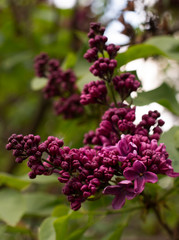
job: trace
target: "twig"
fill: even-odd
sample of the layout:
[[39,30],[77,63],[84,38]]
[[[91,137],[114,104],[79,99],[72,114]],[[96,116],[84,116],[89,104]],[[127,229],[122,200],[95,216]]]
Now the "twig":
[[165,223],[161,216],[161,214],[158,208],[156,207],[158,206],[153,206],[153,209],[156,216],[158,220],[158,221],[160,224],[165,230],[168,234],[171,239],[173,240],[174,238],[172,229],[170,228],[166,222]]

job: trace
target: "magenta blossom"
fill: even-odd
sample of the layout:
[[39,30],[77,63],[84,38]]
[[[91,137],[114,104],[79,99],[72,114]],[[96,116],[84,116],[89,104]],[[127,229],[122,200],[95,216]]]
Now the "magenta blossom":
[[147,169],[143,162],[136,160],[133,165],[132,167],[128,167],[124,169],[123,175],[124,175],[126,179],[131,180],[131,181],[134,180],[134,191],[139,194],[140,193],[144,190],[145,184],[145,182],[156,183],[158,180],[158,178],[156,174],[152,172],[148,171],[147,170]]
[[104,189],[103,194],[108,194],[115,195],[115,197],[112,203],[112,205],[114,209],[118,209],[122,208],[125,203],[126,197],[129,200],[133,199],[137,194],[134,192],[133,183],[131,181],[127,180],[124,180],[120,182],[119,181],[118,185],[110,186],[108,186]]

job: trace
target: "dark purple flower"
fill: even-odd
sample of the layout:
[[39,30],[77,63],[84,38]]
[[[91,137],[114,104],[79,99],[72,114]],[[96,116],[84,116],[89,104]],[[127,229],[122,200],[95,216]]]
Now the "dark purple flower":
[[107,53],[108,52],[110,59],[112,59],[116,57],[118,50],[119,52],[120,46],[117,46],[113,44],[109,44],[106,48]]
[[164,124],[164,121],[161,119],[157,119],[160,117],[160,113],[159,112],[155,110],[156,111],[149,111],[148,114],[144,114],[142,117],[142,121],[136,126],[135,134],[139,134],[141,135],[148,136],[150,140],[155,139],[158,141],[162,132],[163,132],[161,128]]
[[97,60],[98,58],[98,54],[97,56],[98,50],[95,46],[94,48],[88,49],[86,53],[84,54],[84,58],[88,60],[89,62],[93,62]]
[[122,208],[125,203],[127,197],[128,200],[134,199],[133,198],[138,194],[134,192],[133,184],[131,181],[127,180],[124,180],[120,182],[119,181],[118,185],[110,186],[108,186],[104,189],[103,194],[106,194],[115,195],[115,197],[112,203],[112,205],[114,209],[118,209]]
[[85,85],[82,92],[80,99],[80,103],[84,105],[94,103],[102,103],[102,104],[106,102],[107,89],[105,85],[105,83],[106,82],[98,80],[100,81],[93,81]]
[[131,92],[135,91],[139,88],[140,84],[141,83],[137,80],[136,79],[135,75],[128,73],[124,73],[119,76],[115,76],[113,79],[113,83],[116,90],[120,95],[122,100],[122,101],[126,99],[131,93]]
[[54,107],[56,115],[64,114],[63,115],[63,117],[66,119],[70,119],[72,118],[81,116],[84,110],[83,105],[80,104],[80,96],[78,94],[74,94],[67,98],[60,98],[58,102],[57,100],[54,104]]
[[133,122],[135,119],[135,108],[131,108],[124,104],[123,105],[122,103],[120,108],[113,107],[115,108],[110,108],[106,111],[102,117],[102,120],[99,127],[97,128],[95,132],[91,131],[87,134],[85,134],[84,144],[90,144],[102,146],[114,146],[120,139],[121,134],[125,134],[129,133],[129,134],[133,135],[135,130],[135,126]]
[[100,57],[99,59],[95,61],[93,65],[89,68],[90,72],[95,76],[97,76],[109,82],[110,81],[113,74],[114,70],[117,66],[117,61],[114,59],[104,58]]
[[47,63],[48,65],[49,58],[47,54],[46,53],[42,53],[37,56],[36,57],[34,63],[35,72],[38,77],[46,77]]
[[138,161],[135,161],[132,167],[128,167],[124,170],[123,174],[125,178],[132,181],[133,179],[134,181],[134,188],[135,192],[139,194],[140,193],[144,190],[145,184],[145,182],[156,183],[158,180],[158,178],[156,174],[152,172],[148,171],[147,170],[147,169],[143,162],[136,160]]

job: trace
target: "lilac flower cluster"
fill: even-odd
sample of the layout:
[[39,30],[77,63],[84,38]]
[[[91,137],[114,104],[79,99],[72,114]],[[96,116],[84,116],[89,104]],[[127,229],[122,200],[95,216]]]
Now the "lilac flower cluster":
[[148,136],[149,139],[154,139],[159,140],[160,136],[162,132],[161,126],[165,125],[164,124],[164,121],[161,119],[159,119],[160,115],[160,113],[159,112],[155,110],[156,111],[149,111],[148,114],[144,114],[142,117],[142,121],[140,121],[136,128],[135,133],[138,134],[145,136]]
[[118,108],[111,108],[106,111],[102,117],[102,120],[98,128],[94,131],[89,130],[89,133],[86,133],[84,137],[84,144],[87,145],[87,144],[92,145],[107,146],[116,144],[120,139],[122,134],[131,134],[129,135],[139,134],[143,136],[147,136],[150,139],[155,139],[159,140],[160,136],[162,132],[161,126],[163,126],[164,122],[162,119],[157,119],[161,116],[158,111],[149,111],[149,113],[142,116],[142,121],[137,124],[134,123],[135,117],[135,107],[132,108],[124,104],[120,104]]
[[117,143],[119,141],[121,134],[128,134],[126,133],[134,134],[135,128],[135,126],[133,122],[135,119],[135,108],[131,108],[126,105],[122,104],[120,108],[111,108],[106,111],[102,117],[102,120],[98,128],[97,128],[95,132],[93,131],[89,131],[89,133],[85,134],[84,139],[84,144],[89,144],[103,146],[113,145]]
[[114,146],[108,147],[111,151],[118,150],[118,159],[120,163],[123,174],[125,179],[121,181],[116,185],[106,187],[103,192],[105,194],[110,194],[115,195],[115,197],[112,204],[114,209],[120,209],[124,204],[126,199],[130,200],[142,193],[145,187],[146,182],[152,183],[156,183],[158,180],[157,174],[163,174],[172,177],[179,177],[179,173],[175,173],[171,164],[172,162],[168,157],[168,153],[166,152],[166,148],[164,144],[158,145],[156,138],[150,141],[147,137],[139,135],[126,135]]
[[[55,137],[50,137],[45,141],[40,144],[40,137],[31,134],[27,136],[17,135],[13,134],[9,139],[9,143],[5,146],[7,150],[12,150],[18,164],[29,157],[27,164],[32,170],[29,174],[29,178],[34,178],[38,175],[51,175],[52,173],[56,173],[60,182],[65,184],[62,192],[67,196],[73,210],[77,210],[81,207],[81,203],[98,193],[111,194],[116,196],[112,204],[115,209],[121,208],[124,205],[126,197],[129,200],[140,194],[144,189],[146,182],[153,183],[157,182],[158,180],[157,174],[163,174],[172,177],[178,177],[179,173],[174,172],[164,144],[158,145],[157,140],[154,139],[150,141],[148,137],[140,135],[123,135],[121,139],[113,146],[102,147],[101,149],[93,149],[88,147],[84,147],[79,149],[71,149],[65,146],[62,149],[63,141]],[[117,185],[110,185],[112,177],[113,178],[113,182],[116,181]],[[43,158],[44,153],[46,153],[47,157]],[[119,177],[124,179],[119,182]]]
[[[89,69],[93,75],[101,78],[100,84],[107,85],[109,91],[112,93],[113,101],[115,96],[114,89],[120,95],[122,102],[130,96],[131,92],[135,91],[140,87],[140,82],[134,78],[136,77],[129,73],[125,73],[118,76],[114,76],[114,71],[117,66],[117,62],[115,59],[120,48],[120,47],[113,44],[106,45],[107,39],[108,38],[103,35],[105,30],[106,29],[97,23],[91,23],[89,33],[88,35],[89,39],[89,45],[90,47],[84,55],[84,58],[90,62],[94,62],[92,66]],[[81,104],[102,103],[104,104],[104,99],[106,99],[106,92],[105,88],[101,89],[93,86],[100,83],[97,80],[96,84],[92,82],[84,86],[84,88],[81,97]],[[106,104],[110,105],[109,104],[106,100]],[[102,95],[104,96],[102,100]],[[102,91],[105,90],[105,92]],[[100,95],[100,100],[99,98]]]
[[128,73],[124,73],[119,76],[115,76],[113,79],[113,83],[116,91],[120,94],[122,101],[128,97],[130,96],[131,92],[135,91],[139,88],[140,84],[140,82],[139,81],[135,79],[135,75]]
[[57,70],[51,71],[49,75],[48,76],[48,82],[44,89],[43,90],[45,98],[49,98],[57,96],[59,96],[61,97],[69,95],[76,92],[77,88],[76,83],[75,85],[76,80],[76,76],[74,74],[72,70],[62,71],[59,67]]
[[[89,39],[89,43],[90,49],[84,54],[84,58],[88,60],[90,62],[94,62],[94,63],[90,68],[91,73],[95,76],[97,76],[109,82],[110,82],[111,79],[113,75],[114,70],[117,65],[117,61],[113,58],[115,58],[120,47],[113,44],[106,45],[107,39],[107,37],[103,35],[105,30],[104,26],[103,28],[99,23],[91,23],[90,26],[90,30],[88,34]],[[104,58],[106,51],[109,57],[110,58]]]
[[42,53],[35,58],[35,62],[34,66],[35,68],[35,72],[38,77],[45,77],[46,75],[46,69],[49,59],[48,55],[46,53]]
[[107,89],[104,82],[99,80],[100,81],[96,81],[90,82],[91,83],[85,85],[81,94],[80,101],[80,103],[84,105],[89,104],[95,103],[104,104],[106,103]]
[[93,65],[89,69],[91,73],[95,76],[97,76],[107,81],[107,82],[111,82],[110,81],[113,75],[114,70],[117,66],[117,61],[115,59],[111,59],[105,58],[100,57],[99,59],[95,61]]
[[[32,170],[29,174],[29,178],[34,178],[38,175],[51,175],[52,173],[56,173],[60,182],[65,184],[63,189],[63,193],[68,196],[68,199],[71,203],[72,210],[77,210],[81,207],[81,203],[85,201],[88,198],[108,185],[108,181],[115,175],[119,175],[120,171],[117,156],[115,155],[115,151],[111,152],[104,150],[98,151],[85,147],[78,149],[71,149],[65,146],[62,149],[63,141],[55,137],[50,136],[46,141],[40,143],[40,137],[31,134],[26,136],[13,134],[8,140],[6,147],[7,150],[13,150],[13,155],[16,156],[16,162],[20,163],[24,160],[28,158],[27,166]],[[43,158],[44,153],[46,153],[47,157]]]
[[70,119],[75,117],[79,117],[84,111],[83,106],[79,103],[81,103],[80,98],[81,97],[77,94],[73,94],[67,98],[62,98],[58,101],[54,102],[54,108],[57,115],[63,114],[64,118],[66,119]]
[[[126,199],[130,200],[136,197],[144,191],[145,187],[145,183],[156,183],[158,180],[158,173],[172,177],[179,177],[179,173],[175,173],[164,144],[158,144],[164,122],[160,117],[159,111],[150,111],[142,116],[142,120],[138,123],[135,123],[136,114],[135,111],[136,107],[129,104],[127,100],[131,93],[139,88],[140,83],[131,73],[124,73],[119,76],[114,76],[114,71],[117,65],[116,57],[119,47],[112,44],[106,46],[107,38],[103,35],[105,30],[99,23],[91,23],[89,34],[88,33],[90,49],[85,53],[84,57],[90,62],[95,62],[89,69],[93,74],[101,78],[101,80],[91,82],[85,85],[80,97],[76,85],[76,78],[71,70],[62,71],[57,60],[49,60],[48,55],[42,54],[37,57],[35,62],[36,74],[40,77],[47,77],[48,81],[47,85],[44,89],[44,93],[47,98],[58,96],[60,97],[59,101],[55,102],[54,107],[57,114],[63,114],[65,118],[70,118],[83,114],[83,105],[98,103],[105,105],[105,110],[98,128],[94,131],[90,131],[84,135],[84,147],[77,149],[64,146],[63,141],[55,137],[49,136],[46,141],[40,143],[40,136],[35,136],[31,134],[26,136],[13,134],[8,140],[6,147],[7,150],[13,150],[13,154],[16,158],[16,162],[20,163],[28,159],[27,166],[32,169],[28,176],[33,179],[38,175],[44,175],[57,174],[58,181],[64,184],[63,192],[67,197],[73,210],[78,210],[83,202],[101,194],[109,194],[115,196],[112,205],[114,209],[120,209],[125,203]],[[116,94],[120,95],[121,103],[116,100]],[[108,90],[110,90],[112,97],[108,95]],[[105,58],[106,54],[108,54],[108,58]]]
[[116,57],[117,53],[120,48],[119,46],[116,46],[113,44],[106,45],[107,40],[108,40],[106,36],[103,35],[105,31],[105,28],[100,26],[102,25],[99,23],[91,23],[90,25],[90,29],[88,35],[89,39],[89,43],[90,49],[84,54],[84,58],[88,60],[89,62],[93,62],[98,59],[98,55],[100,52],[103,56],[105,50],[108,54],[110,59],[112,59]]
[[[54,104],[54,108],[55,112],[57,115],[61,114],[66,118],[71,118],[79,116],[78,113],[82,114],[83,110],[83,106],[80,103],[80,97],[76,83],[77,78],[76,77],[73,71],[70,69],[63,71],[60,67],[59,61],[55,59],[49,59],[48,55],[44,53],[43,53],[36,57],[35,62],[35,71],[37,76],[42,77],[46,77],[48,80],[47,85],[43,88],[44,97],[47,98],[59,97],[58,104],[56,103]],[[73,97],[70,96],[72,95]]]

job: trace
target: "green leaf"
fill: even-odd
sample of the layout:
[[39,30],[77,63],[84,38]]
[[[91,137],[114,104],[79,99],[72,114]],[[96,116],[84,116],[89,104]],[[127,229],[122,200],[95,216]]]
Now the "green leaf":
[[[91,227],[94,223],[95,224],[96,221],[94,220],[94,216],[91,212],[88,216],[88,222],[85,226],[81,227],[78,229],[72,232],[68,238],[68,240],[78,240],[83,236],[87,229]],[[71,214],[73,215],[73,213],[75,213],[74,215],[76,216],[76,220],[79,216],[76,215],[78,215],[77,212],[74,212]],[[80,217],[84,217],[84,213],[83,215]]]
[[32,54],[28,51],[22,51],[24,52],[17,53],[6,58],[3,62],[1,66],[2,68],[6,70],[10,70],[18,64],[27,62],[32,59]]
[[80,211],[76,211],[70,210],[69,215],[70,213],[70,219],[72,219],[76,220],[77,219],[84,218],[84,212]]
[[86,61],[84,59],[80,59],[77,63],[75,67],[75,72],[77,72],[79,77],[79,80],[77,81],[77,85],[81,92],[83,89],[84,85],[90,82],[95,80],[95,78],[91,72],[90,73],[89,68],[91,64],[90,64]]
[[56,235],[53,223],[55,222],[53,221],[57,218],[53,217],[48,217],[50,218],[46,218],[42,223],[39,230],[39,235],[38,233],[39,240],[56,240]]
[[64,205],[59,205],[55,207],[52,213],[52,216],[56,217],[60,217],[68,214],[69,210],[70,211],[68,206],[67,206],[63,204]]
[[4,234],[6,230],[6,225],[4,224],[3,226],[1,223],[0,228],[0,238],[3,239],[2,236],[4,236]]
[[147,44],[137,44],[139,45],[135,45],[128,48],[128,50],[122,53],[119,53],[116,58],[116,59],[118,62],[118,67],[120,67],[134,60],[141,58],[146,58],[157,55],[167,56],[164,52],[155,46]]
[[172,127],[169,131],[165,133],[161,136],[160,143],[165,143],[168,154],[169,152],[169,157],[172,161],[172,165],[175,171],[179,172],[179,156],[178,139],[179,127],[175,126],[176,127]]
[[[89,131],[89,130],[94,128],[95,125],[96,127],[96,121],[93,120],[95,119],[90,119],[90,122],[89,120],[87,125],[86,122],[86,120],[82,122],[82,120],[80,123],[80,119],[69,119],[71,120],[65,119],[60,119],[60,124],[59,135],[64,137],[64,140],[65,144],[70,146],[77,147],[81,147],[81,145],[83,141],[84,134]],[[78,134],[76,134],[76,129],[78,129]]]
[[27,179],[27,181],[14,176],[6,173],[0,173],[0,186],[4,186],[3,185],[14,188],[20,190],[25,188],[29,186],[30,184],[30,183]]
[[140,106],[147,105],[153,102],[159,103],[159,104],[163,106],[176,115],[179,115],[179,105],[175,97],[176,93],[175,89],[171,88],[170,86],[165,83],[164,82],[161,86],[153,90],[146,92],[138,93],[137,99],[136,97],[134,100],[134,104]]
[[24,198],[26,202],[27,209],[26,214],[28,214],[38,216],[45,216],[51,214],[51,211],[52,213],[54,207],[57,203],[58,198],[56,196],[49,194],[41,192],[37,192],[35,193],[28,193],[24,194]]
[[26,207],[24,199],[22,194],[18,191],[10,189],[4,189],[0,191],[0,218],[8,224],[12,226],[14,226],[19,222],[21,218],[24,214],[26,210]]
[[179,61],[179,39],[177,39],[171,36],[155,36],[146,41],[147,44],[150,44],[156,47],[165,53],[169,58]]
[[175,145],[176,148],[179,149],[179,128],[175,133],[174,135]]
[[116,225],[118,226],[114,229],[116,230],[111,234],[107,240],[120,240],[123,233],[123,230],[127,227],[129,219],[129,217],[126,218],[126,216],[121,223],[121,220],[119,225]]
[[85,232],[89,227],[89,225],[86,226],[81,228],[80,228],[70,234],[70,236],[66,239],[69,240],[78,240],[82,237]]
[[86,32],[78,31],[80,30],[75,30],[74,32],[76,35],[84,45],[87,45],[88,42],[88,38]]
[[13,226],[15,227],[11,226],[6,226],[6,232],[10,233],[14,235],[14,234],[18,234],[18,233],[31,235],[31,233],[30,229],[26,228],[28,227],[22,226]]
[[67,239],[68,231],[68,225],[69,215],[65,215],[65,216],[60,217],[54,221],[54,226],[56,234],[56,240]]
[[61,67],[65,70],[71,68],[73,68],[75,66],[77,58],[75,53],[72,52],[68,53],[68,54],[63,63]]
[[118,67],[120,67],[134,60],[141,58],[146,58],[151,57],[157,55],[166,57],[179,61],[179,40],[174,38],[170,36],[158,36],[160,37],[155,37],[151,38],[147,41],[145,43],[141,44],[134,45],[128,48],[128,50],[123,53],[119,53],[116,58],[118,62]]
[[42,184],[46,184],[57,183],[58,179],[57,181],[57,176],[55,175],[46,176],[44,175],[39,175],[34,179],[29,179],[28,175],[27,174],[23,176],[22,175],[21,179],[26,180],[31,183]]
[[55,21],[56,17],[56,12],[49,8],[44,9],[46,8],[42,9],[37,9],[39,10],[35,12],[34,17],[38,19],[42,20],[46,22],[51,22]]
[[43,77],[39,78],[41,77],[37,77],[33,78],[31,82],[31,86],[32,90],[36,90],[35,91],[43,89],[46,85],[48,80],[47,78]]

